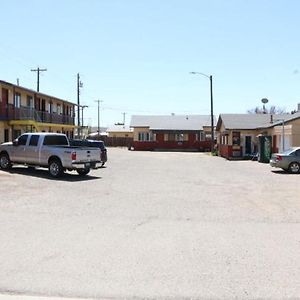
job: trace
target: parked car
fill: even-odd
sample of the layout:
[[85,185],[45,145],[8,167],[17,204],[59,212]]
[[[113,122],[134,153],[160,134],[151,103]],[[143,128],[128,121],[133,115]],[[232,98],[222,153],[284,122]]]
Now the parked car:
[[99,149],[94,149],[82,146],[81,147],[71,146],[67,137],[65,134],[51,133],[25,133],[12,142],[4,143],[0,145],[0,169],[10,169],[14,163],[27,165],[28,166],[34,166],[47,167],[51,176],[54,177],[60,177],[65,170],[76,170],[79,175],[85,175],[89,173],[91,169],[96,169],[100,167],[102,163],[100,157],[101,153]]
[[299,173],[300,171],[300,147],[294,147],[296,148],[291,148],[281,153],[277,153],[273,154],[270,160],[270,166],[280,168],[291,173]]
[[82,139],[84,140],[78,139],[71,139],[70,142],[70,144],[74,146],[78,146],[93,147],[100,148],[101,152],[101,166],[105,166],[104,165],[107,161],[107,150],[103,141],[94,140]]

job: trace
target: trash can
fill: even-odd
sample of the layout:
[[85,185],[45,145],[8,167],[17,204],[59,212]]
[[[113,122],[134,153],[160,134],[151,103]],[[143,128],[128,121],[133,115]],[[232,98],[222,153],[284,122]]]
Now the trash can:
[[272,137],[270,136],[260,136],[259,139],[259,146],[258,161],[264,163],[269,163],[271,157],[272,151]]

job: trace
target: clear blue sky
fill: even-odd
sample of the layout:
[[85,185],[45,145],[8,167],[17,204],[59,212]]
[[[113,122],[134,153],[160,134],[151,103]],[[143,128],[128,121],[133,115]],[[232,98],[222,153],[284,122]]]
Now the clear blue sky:
[[71,0],[32,0],[22,1],[1,1],[0,33],[0,79],[15,83],[18,77],[21,85],[32,89],[36,89],[36,74],[29,69],[39,67],[49,69],[40,78],[40,91],[55,96],[69,100],[76,103],[76,75],[79,71],[84,86],[81,95],[81,104],[89,105],[84,114],[85,124],[97,125],[97,105],[94,100],[102,98],[101,117],[101,125],[106,126],[122,121],[122,113],[126,111],[126,123],[129,124],[131,114],[169,114],[173,112],[177,114],[210,114],[209,80],[201,76],[189,75],[190,70],[213,75],[215,114],[224,113],[246,113],[248,109],[261,105],[260,99],[269,98],[269,104],[284,108],[288,111],[295,109],[300,101],[300,40],[299,36],[300,20],[300,0],[254,0],[250,1],[216,0]]

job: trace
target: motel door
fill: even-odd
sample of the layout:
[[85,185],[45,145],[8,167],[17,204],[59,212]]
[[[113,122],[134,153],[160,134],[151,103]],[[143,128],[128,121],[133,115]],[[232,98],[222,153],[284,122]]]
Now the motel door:
[[156,136],[156,140],[159,144],[163,144],[164,142],[164,134],[162,133],[157,133]]
[[7,117],[8,107],[8,90],[3,88],[2,89],[2,104],[0,109],[1,109],[0,115],[3,117]]
[[251,136],[246,136],[245,139],[245,153],[246,155],[250,155],[252,154],[251,143],[252,145],[251,140]]

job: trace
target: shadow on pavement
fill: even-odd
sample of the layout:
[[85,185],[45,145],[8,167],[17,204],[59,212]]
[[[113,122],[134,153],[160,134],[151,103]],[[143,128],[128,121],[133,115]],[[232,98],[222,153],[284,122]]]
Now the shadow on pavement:
[[47,169],[36,168],[16,167],[12,167],[12,169],[3,172],[6,172],[12,174],[17,174],[35,177],[39,178],[43,178],[51,180],[60,181],[73,182],[86,181],[100,179],[103,177],[99,177],[90,175],[81,176],[74,172],[74,173],[65,172],[60,178],[54,178],[50,176]]
[[271,172],[276,174],[283,175],[298,175],[300,174],[294,173],[290,173],[283,170],[272,170]]

